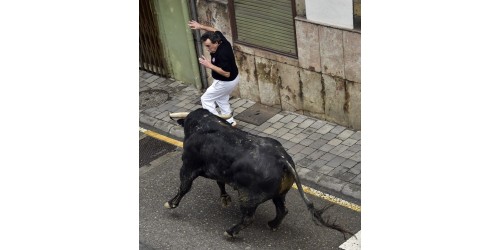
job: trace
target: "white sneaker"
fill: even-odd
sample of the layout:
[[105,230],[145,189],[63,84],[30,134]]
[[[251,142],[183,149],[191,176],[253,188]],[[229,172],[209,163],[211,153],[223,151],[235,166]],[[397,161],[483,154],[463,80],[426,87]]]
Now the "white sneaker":
[[231,124],[232,127],[236,127],[237,125],[236,121],[233,121]]

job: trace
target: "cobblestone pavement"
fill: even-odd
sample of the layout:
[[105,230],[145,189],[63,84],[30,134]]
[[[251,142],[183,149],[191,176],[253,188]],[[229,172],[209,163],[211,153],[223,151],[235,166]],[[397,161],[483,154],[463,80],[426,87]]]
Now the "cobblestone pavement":
[[[280,141],[294,159],[298,173],[304,184],[333,195],[339,194],[356,203],[360,203],[361,187],[361,131],[355,131],[337,124],[295,113],[286,111],[282,111],[258,126],[238,120],[238,128],[250,133],[261,136],[270,137]],[[140,87],[139,91],[145,93],[155,89],[161,92],[168,92],[168,100],[165,95],[165,102],[154,107],[145,107],[140,110],[140,124],[158,132],[181,140],[184,136],[182,128],[169,118],[168,114],[174,112],[191,111],[201,107],[199,100],[203,93],[192,86],[186,85],[174,79],[163,78],[144,71],[140,71]],[[233,97],[230,101],[234,116],[244,111],[256,103],[254,101]]]

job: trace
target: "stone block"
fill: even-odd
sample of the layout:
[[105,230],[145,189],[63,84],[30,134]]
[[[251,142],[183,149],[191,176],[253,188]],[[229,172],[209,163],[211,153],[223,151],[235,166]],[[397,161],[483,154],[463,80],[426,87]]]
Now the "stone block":
[[355,82],[346,81],[347,91],[349,97],[347,101],[347,111],[348,109],[347,115],[349,127],[350,127],[356,130],[361,130],[361,83]]
[[356,82],[361,83],[361,34],[359,33],[347,31],[343,31],[343,39],[344,55],[345,75],[345,79]]
[[345,182],[336,178],[328,176],[324,175],[319,182],[320,185],[333,190],[337,192],[340,192],[346,184]]
[[310,171],[302,177],[304,179],[308,181],[310,181],[314,183],[317,183],[321,178],[326,176],[318,172],[314,171]]
[[321,61],[321,71],[325,74],[333,76],[337,76],[341,78],[345,78],[344,67],[343,35],[343,31],[332,27],[326,26],[319,26],[319,37]]
[[139,122],[154,127],[155,123],[159,120],[155,118],[147,115],[142,114],[138,115],[140,116]]
[[351,146],[355,145],[355,144],[357,141],[350,138],[347,139],[341,143],[344,145]]
[[305,4],[305,0],[295,0],[296,10],[297,17],[298,16],[305,17],[306,15]]
[[335,146],[333,146],[329,144],[326,144],[322,146],[319,148],[319,150],[327,152],[331,151]]
[[348,182],[350,181],[356,177],[356,174],[355,174],[348,172],[344,172],[344,173],[338,176],[337,178],[344,181]]
[[[330,161],[334,159],[336,156],[330,153],[326,153],[319,158],[326,161],[325,162],[325,163]],[[326,174],[328,173],[323,173]]]
[[324,145],[328,143],[328,141],[323,139],[317,139],[319,140],[315,140],[313,144],[309,145],[311,148],[318,149],[322,147]]
[[316,129],[318,129],[327,124],[326,123],[326,122],[322,120],[316,120],[318,121],[314,121],[316,122],[310,125],[312,126],[309,127]]
[[300,123],[307,119],[309,117],[307,117],[303,115],[301,115],[297,116],[294,120],[293,118],[293,122]]
[[278,63],[278,67],[280,84],[280,95],[281,109],[293,112],[298,110],[302,110],[303,106],[302,101],[302,94],[300,82],[299,69],[298,67],[285,64],[281,63]]
[[246,46],[241,44],[236,43],[233,45],[233,49],[235,53],[236,51],[251,55],[255,55],[254,48]]
[[348,159],[346,160],[340,164],[342,165],[340,166],[348,167],[346,168],[351,168],[355,166],[358,163],[352,160]]
[[360,151],[361,149],[361,145],[359,144],[355,144],[348,148],[349,151],[355,152],[355,153]]
[[313,140],[317,140],[321,138],[322,138],[322,134],[315,132],[308,136],[308,138]]
[[296,153],[298,154],[292,155],[292,157],[294,162],[295,162],[299,161],[305,157],[306,157],[306,155],[301,153]]
[[285,56],[272,52],[255,48],[254,51],[256,57],[260,57],[268,59],[276,62],[298,67],[299,63],[297,59],[286,56]]
[[[336,137],[341,140],[346,140],[352,135],[356,132],[355,131],[349,130],[345,130]],[[350,144],[349,146],[351,146]]]
[[307,111],[319,114],[324,114],[325,112],[324,106],[325,104],[323,92],[323,87],[321,74],[311,71],[300,69],[300,79],[302,83],[303,103],[303,107],[304,111]]
[[175,137],[180,138],[184,138],[184,129],[182,127],[178,126],[172,126],[168,132],[169,134],[174,136]]
[[318,113],[306,111],[303,111],[302,113],[307,116],[322,120],[326,120],[325,117],[324,113]]
[[281,136],[281,138],[289,141],[291,139],[295,136],[295,135],[288,132],[286,133],[285,134]]
[[276,105],[280,105],[279,82],[279,78],[278,71],[277,62],[269,60],[265,58],[255,57],[255,64],[258,86],[260,98],[260,102],[265,105],[272,106]]
[[298,143],[305,146],[307,146],[311,145],[314,141],[314,140],[307,138],[303,140]]
[[344,187],[341,192],[346,195],[353,197],[357,199],[361,199],[361,189],[360,185],[352,184],[351,183],[347,183]]
[[288,113],[285,114],[287,115],[283,117],[280,121],[286,124],[290,123],[291,121],[295,119],[296,116],[292,114]]
[[316,151],[316,150],[310,147],[305,147],[305,148],[301,150],[301,153],[308,155],[309,155],[314,152]]
[[[232,43],[232,38],[231,27],[227,2],[226,3],[219,1],[197,1],[196,6],[198,14],[198,22],[202,24],[208,25],[217,29],[221,31],[228,40]],[[205,31],[201,31],[202,35]]]
[[296,19],[296,26],[297,46],[299,65],[302,68],[317,72],[321,72],[320,55],[320,45],[318,41],[319,37],[319,26],[315,24],[310,23],[299,20]]
[[339,77],[334,77],[324,74],[321,76],[323,77],[325,96],[325,112],[326,120],[347,126],[348,122],[348,118],[346,114],[345,114],[348,107],[346,103],[347,96],[346,95],[346,81]]
[[248,99],[256,102],[260,102],[259,86],[257,81],[256,74],[254,56],[236,51],[235,52],[235,58],[239,68],[240,80],[238,86],[240,97],[244,99]]

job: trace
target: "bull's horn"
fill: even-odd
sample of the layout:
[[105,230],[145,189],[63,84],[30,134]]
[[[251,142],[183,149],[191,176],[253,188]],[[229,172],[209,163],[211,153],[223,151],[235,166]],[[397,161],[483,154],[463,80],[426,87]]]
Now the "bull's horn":
[[189,113],[190,112],[177,112],[175,113],[171,113],[168,115],[172,118],[186,118]]
[[226,119],[226,120],[232,117],[232,115],[230,114],[222,114],[217,116],[221,117],[219,118]]

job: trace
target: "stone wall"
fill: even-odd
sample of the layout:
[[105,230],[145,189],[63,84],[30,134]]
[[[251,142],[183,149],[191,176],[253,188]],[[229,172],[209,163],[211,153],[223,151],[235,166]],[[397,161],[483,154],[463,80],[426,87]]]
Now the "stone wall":
[[[304,10],[303,1],[296,1],[298,15],[295,20],[297,39],[298,58],[289,57],[236,43],[233,43],[227,2],[210,0],[197,0],[199,22],[216,27],[222,32],[233,45],[237,62],[240,72],[240,84],[232,95],[267,105],[329,121],[357,130],[361,130],[361,35],[359,31],[330,26],[312,22],[303,17]],[[205,51],[207,58],[210,55]]]

